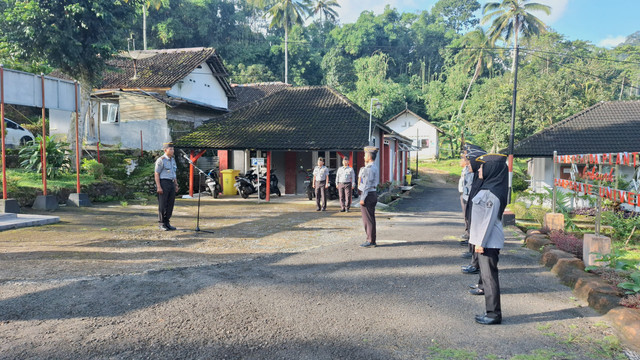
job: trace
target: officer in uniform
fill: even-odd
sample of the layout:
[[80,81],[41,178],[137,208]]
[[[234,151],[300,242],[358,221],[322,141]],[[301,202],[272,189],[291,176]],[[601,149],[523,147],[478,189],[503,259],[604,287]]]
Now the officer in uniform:
[[329,186],[329,172],[328,168],[324,164],[324,159],[319,156],[317,164],[313,171],[313,177],[312,186],[315,190],[316,202],[317,207],[316,211],[326,211],[326,205],[327,201],[326,196],[326,190]]
[[341,212],[349,212],[352,201],[352,190],[355,186],[355,173],[353,169],[349,165],[349,158],[344,156],[343,161],[343,166],[338,169],[336,176],[336,181],[339,193],[339,197],[341,206]]
[[158,211],[159,215],[159,227],[161,231],[176,230],[176,228],[170,225],[170,219],[172,215],[176,194],[179,188],[178,186],[176,173],[177,167],[174,155],[174,144],[170,143],[163,143],[164,155],[157,159],[155,163],[155,169],[154,176],[157,189],[159,207]]
[[375,160],[377,155],[378,149],[372,146],[368,146],[364,148],[364,158],[366,165],[360,169],[358,180],[358,186],[360,194],[360,199],[361,211],[365,230],[367,237],[367,241],[359,246],[366,247],[376,247],[376,231],[375,208],[377,201],[377,186],[379,183],[379,170],[375,164]]

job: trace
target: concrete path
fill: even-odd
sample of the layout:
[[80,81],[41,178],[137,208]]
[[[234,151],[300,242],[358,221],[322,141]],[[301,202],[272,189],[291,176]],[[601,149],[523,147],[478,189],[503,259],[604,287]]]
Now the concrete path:
[[[394,207],[396,212],[379,214],[379,248],[364,249],[357,246],[363,239],[337,235],[337,243],[302,252],[272,255],[222,264],[169,269],[138,274],[23,282],[15,281],[0,283],[0,358],[40,358],[99,359],[142,358],[165,359],[187,358],[210,359],[594,359],[623,358],[622,349],[606,322],[597,314],[572,296],[570,289],[560,284],[556,277],[538,264],[539,254],[521,247],[521,240],[510,231],[508,244],[500,258],[504,324],[499,326],[479,326],[472,319],[484,309],[484,298],[468,294],[467,285],[475,282],[477,277],[460,273],[462,248],[455,237],[463,231],[456,189],[444,183],[415,188],[410,197]],[[354,219],[353,226],[362,225]]]
[[24,214],[4,213],[0,213],[0,231],[19,228],[34,226],[38,226],[56,223],[60,221],[60,218],[56,216],[36,215]]

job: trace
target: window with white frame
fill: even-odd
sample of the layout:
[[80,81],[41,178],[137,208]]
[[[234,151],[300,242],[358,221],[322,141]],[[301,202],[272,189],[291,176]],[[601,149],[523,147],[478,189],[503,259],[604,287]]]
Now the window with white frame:
[[118,108],[118,104],[112,103],[100,103],[101,108],[100,119],[101,123],[119,123]]

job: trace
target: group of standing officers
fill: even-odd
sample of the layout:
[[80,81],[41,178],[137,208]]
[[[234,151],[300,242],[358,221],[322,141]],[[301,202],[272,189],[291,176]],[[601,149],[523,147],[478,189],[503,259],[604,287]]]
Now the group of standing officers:
[[[159,229],[163,231],[177,230],[170,223],[175,201],[176,194],[179,189],[176,174],[177,168],[174,153],[174,143],[164,143],[163,148],[164,154],[156,160],[154,176],[158,198]],[[364,227],[367,238],[366,242],[359,246],[365,247],[376,247],[376,232],[375,209],[377,202],[377,186],[379,182],[379,172],[375,162],[378,148],[370,146],[364,148],[365,166],[361,168],[358,177],[358,188],[360,196],[360,203]],[[349,165],[349,157],[343,157],[343,166],[337,170],[336,181],[340,198],[341,212],[349,212],[352,201],[352,192],[355,186],[355,172]],[[320,157],[317,165],[313,171],[312,185],[315,190],[317,211],[326,211],[326,190],[329,186],[329,170],[324,164],[324,159]]]
[[[376,247],[376,231],[375,208],[377,201],[377,187],[379,183],[379,172],[375,162],[378,150],[376,147],[369,146],[364,148],[364,154],[365,166],[360,169],[358,177],[358,189],[360,196],[360,202],[362,217],[367,240],[359,246],[366,247]],[[336,175],[336,182],[339,194],[341,212],[350,212],[353,190],[355,186],[355,172],[349,165],[349,157],[343,157],[343,166],[338,169]],[[314,188],[316,200],[316,211],[326,211],[327,197],[326,191],[329,186],[329,170],[325,165],[324,158],[320,157],[313,171],[312,187]]]
[[508,199],[508,168],[506,162],[506,156],[502,154],[488,154],[478,146],[467,144],[464,148],[461,158],[463,167],[459,184],[460,197],[465,221],[465,232],[462,236],[461,245],[468,245],[468,251],[463,254],[463,258],[471,258],[471,264],[462,267],[462,272],[466,274],[480,274],[477,284],[471,284],[469,292],[473,295],[484,295],[486,311],[483,315],[476,315],[475,321],[480,324],[487,325],[500,324],[502,320],[498,268],[499,252],[504,246],[505,241],[502,224],[502,218]]

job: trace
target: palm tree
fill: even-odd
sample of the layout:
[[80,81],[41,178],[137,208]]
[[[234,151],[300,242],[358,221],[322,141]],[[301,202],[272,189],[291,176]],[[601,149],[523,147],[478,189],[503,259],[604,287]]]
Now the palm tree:
[[466,34],[462,40],[462,45],[467,49],[464,49],[456,55],[456,60],[459,61],[464,57],[468,57],[464,65],[467,70],[474,67],[475,69],[474,74],[469,84],[459,109],[458,115],[459,117],[472,85],[483,72],[485,68],[489,69],[492,68],[495,53],[493,50],[494,42],[488,37],[483,29],[479,27],[479,28]]
[[268,7],[267,14],[271,17],[271,21],[269,28],[276,26],[282,27],[285,32],[285,83],[288,83],[288,37],[289,31],[293,25],[303,25],[304,21],[304,17],[309,11],[307,7],[301,2],[297,0],[250,0],[251,4],[257,7]]
[[149,7],[152,6],[157,10],[159,10],[163,5],[163,0],[145,0],[142,5],[143,19],[143,50],[147,50],[146,26],[146,12]]
[[[504,40],[509,41],[513,36],[514,42],[514,51],[518,46],[520,32],[526,38],[536,35],[546,31],[546,25],[538,18],[530,13],[533,11],[539,11],[550,15],[551,11],[551,7],[543,4],[530,2],[532,0],[503,0],[500,2],[491,2],[484,4],[482,11],[484,15],[481,21],[482,25],[494,19],[489,29],[489,37],[495,42],[499,37],[503,36]],[[515,66],[515,51],[514,53],[514,64],[512,64],[512,70]]]
[[324,14],[325,21],[327,20],[335,22],[338,17],[338,14],[334,7],[341,7],[336,0],[306,0],[305,4],[309,10],[310,16],[313,15],[313,16],[320,15],[320,19],[322,23],[322,18]]

